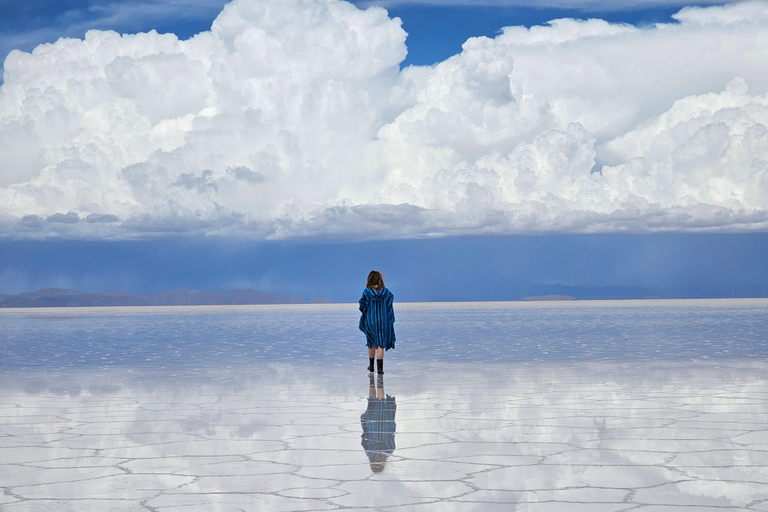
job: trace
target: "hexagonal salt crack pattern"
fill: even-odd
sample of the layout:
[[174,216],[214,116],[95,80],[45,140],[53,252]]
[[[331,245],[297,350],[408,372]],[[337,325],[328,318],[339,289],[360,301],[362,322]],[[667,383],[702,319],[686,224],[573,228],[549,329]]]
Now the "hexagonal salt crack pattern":
[[391,365],[385,379],[373,384],[356,368],[339,365],[330,370],[281,364],[186,371],[128,369],[49,371],[8,371],[0,377],[0,511],[5,512],[70,511],[177,511],[242,510],[246,511],[357,510],[420,511],[621,511],[768,510],[768,362],[731,360],[714,362],[519,364],[402,363]]

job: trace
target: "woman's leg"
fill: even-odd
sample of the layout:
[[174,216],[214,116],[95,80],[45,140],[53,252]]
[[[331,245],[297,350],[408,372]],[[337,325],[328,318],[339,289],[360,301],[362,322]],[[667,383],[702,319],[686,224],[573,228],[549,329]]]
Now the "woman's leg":
[[383,366],[384,348],[380,347],[378,347],[377,352],[377,370],[378,374],[383,374]]
[[373,345],[372,347],[368,349],[369,363],[367,370],[371,373],[374,371],[374,366],[375,348]]

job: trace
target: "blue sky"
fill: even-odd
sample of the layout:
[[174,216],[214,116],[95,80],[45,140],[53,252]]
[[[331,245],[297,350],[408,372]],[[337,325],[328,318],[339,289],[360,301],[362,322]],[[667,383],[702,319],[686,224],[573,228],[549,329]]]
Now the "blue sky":
[[[119,288],[139,294],[176,288],[225,290],[235,287],[353,301],[366,270],[381,268],[401,300],[499,300],[554,293],[590,297],[761,295],[768,293],[768,266],[763,264],[768,232],[768,123],[766,51],[758,42],[768,29],[768,1],[738,3],[657,1],[499,0],[472,2],[445,0],[354,2],[359,9],[382,4],[390,17],[351,10],[313,10],[325,0],[241,0],[226,14],[222,0],[0,2],[0,55],[58,41],[59,37],[83,38],[88,30],[115,30],[125,38],[94,31],[87,42],[57,43],[34,56],[10,55],[0,99],[0,294],[55,286],[94,292]],[[129,36],[151,30],[176,36]]]

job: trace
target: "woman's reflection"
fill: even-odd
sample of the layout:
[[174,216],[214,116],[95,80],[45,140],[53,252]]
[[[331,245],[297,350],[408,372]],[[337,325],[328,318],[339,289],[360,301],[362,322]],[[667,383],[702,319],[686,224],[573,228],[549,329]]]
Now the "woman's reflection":
[[392,454],[395,448],[395,433],[396,427],[395,418],[396,406],[395,397],[387,395],[385,397],[383,375],[378,375],[377,381],[374,380],[374,375],[369,375],[369,392],[367,409],[361,416],[361,424],[363,431],[361,443],[370,462],[371,469],[375,474],[383,471],[388,456]]

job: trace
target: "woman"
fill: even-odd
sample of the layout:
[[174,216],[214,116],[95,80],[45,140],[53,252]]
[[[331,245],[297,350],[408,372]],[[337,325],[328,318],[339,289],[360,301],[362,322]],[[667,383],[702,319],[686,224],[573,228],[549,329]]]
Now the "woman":
[[361,314],[359,328],[366,336],[369,360],[368,372],[373,372],[374,355],[376,358],[378,374],[383,374],[383,359],[385,350],[394,349],[396,339],[394,329],[395,316],[393,306],[394,295],[385,287],[382,274],[378,271],[373,270],[369,273],[366,285],[359,303]]

